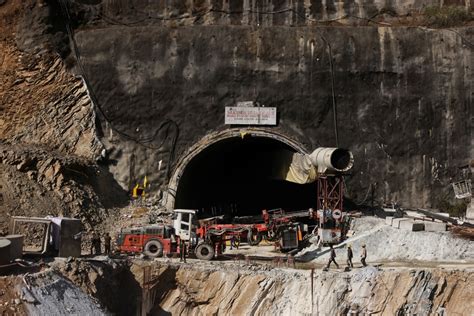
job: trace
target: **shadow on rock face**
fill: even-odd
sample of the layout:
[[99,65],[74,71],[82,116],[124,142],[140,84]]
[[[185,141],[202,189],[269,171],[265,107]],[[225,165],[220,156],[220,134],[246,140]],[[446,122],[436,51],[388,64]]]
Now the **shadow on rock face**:
[[138,299],[141,294],[141,287],[130,270],[124,269],[111,280],[110,278],[103,278],[101,281],[96,283],[97,292],[95,297],[99,299],[107,308],[109,310],[116,315],[133,315],[136,313],[138,306],[137,307]]
[[160,275],[157,281],[158,286],[156,287],[156,291],[152,298],[155,303],[151,309],[150,312],[151,315],[172,315],[170,312],[166,311],[159,305],[163,300],[168,293],[173,291],[178,287],[177,283],[176,278],[177,269],[172,268],[168,268]]
[[89,166],[79,165],[70,165],[65,168],[65,178],[72,180],[83,186],[91,186],[98,199],[104,208],[125,207],[128,203],[128,196],[126,191],[120,186],[106,167],[98,166]]
[[118,183],[113,176],[113,174],[107,169],[103,167],[99,167],[97,171],[97,175],[92,183],[92,185],[101,202],[105,208],[122,207],[128,205],[129,198],[127,193]]

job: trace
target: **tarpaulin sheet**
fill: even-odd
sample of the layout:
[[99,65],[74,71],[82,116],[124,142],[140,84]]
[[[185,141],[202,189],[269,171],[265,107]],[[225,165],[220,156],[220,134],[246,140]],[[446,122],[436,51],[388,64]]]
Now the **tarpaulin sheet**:
[[301,154],[297,153],[294,153],[292,159],[290,166],[285,178],[286,181],[302,184],[310,183],[315,181],[317,177],[317,173],[316,169],[311,162],[308,155]]
[[297,153],[290,151],[280,151],[277,157],[274,157],[274,175],[277,175],[277,178],[283,180],[295,183],[302,184],[310,183],[315,181],[317,177],[317,171],[310,159],[308,155]]

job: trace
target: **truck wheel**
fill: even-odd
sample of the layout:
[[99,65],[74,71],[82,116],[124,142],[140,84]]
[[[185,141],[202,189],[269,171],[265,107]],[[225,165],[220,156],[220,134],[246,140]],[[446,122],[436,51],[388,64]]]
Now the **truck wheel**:
[[214,249],[210,244],[206,243],[200,243],[196,248],[195,252],[196,256],[198,259],[205,260],[209,261],[213,259],[215,253]]
[[254,234],[252,230],[249,230],[247,236],[247,240],[249,244],[249,245],[254,246],[258,245],[262,240],[262,235],[258,233],[256,234]]
[[146,256],[153,258],[160,257],[163,255],[163,246],[161,242],[159,240],[153,239],[154,240],[149,240],[145,245],[143,252]]

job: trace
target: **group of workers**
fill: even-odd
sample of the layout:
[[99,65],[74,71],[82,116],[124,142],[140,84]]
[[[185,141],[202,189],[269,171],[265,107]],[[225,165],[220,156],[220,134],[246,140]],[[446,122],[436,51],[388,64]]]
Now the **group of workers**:
[[[102,253],[101,250],[101,240],[100,236],[97,232],[93,232],[92,234],[91,243],[91,255],[99,255]],[[106,255],[110,255],[111,251],[111,238],[109,234],[110,233],[105,233],[104,238],[104,252]]]
[[[340,267],[339,266],[335,259],[336,257],[336,253],[332,245],[330,245],[330,255],[328,263],[326,267],[325,266],[325,270],[329,269],[331,263],[335,264],[338,269]],[[347,260],[346,260],[348,269],[349,268],[353,268],[353,262],[352,264],[353,255],[352,246],[348,244],[347,249]],[[366,245],[364,244],[363,243],[360,257],[361,262],[364,267],[367,266],[366,261],[367,254]]]

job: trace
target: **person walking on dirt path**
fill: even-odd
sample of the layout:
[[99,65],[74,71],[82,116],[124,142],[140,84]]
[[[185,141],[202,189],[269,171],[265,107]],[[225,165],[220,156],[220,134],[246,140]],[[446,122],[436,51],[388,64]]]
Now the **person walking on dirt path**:
[[104,239],[104,250],[106,255],[110,255],[111,247],[111,238],[109,234],[110,233],[106,233]]
[[331,263],[334,262],[334,263],[338,269],[339,267],[339,266],[337,262],[335,260],[336,255],[335,250],[334,250],[332,245],[330,245],[330,257],[328,263],[326,267],[326,269],[329,269]]
[[353,259],[353,254],[351,245],[348,245],[347,248],[347,266],[351,268],[353,268],[352,257]]
[[91,254],[95,254],[96,255],[100,254],[101,250],[101,245],[100,236],[94,231],[92,235],[91,244]]
[[186,257],[187,247],[186,242],[182,239],[180,239],[179,250],[180,248],[180,262],[182,262],[186,263]]
[[366,261],[367,253],[366,249],[366,245],[364,243],[362,246],[361,260],[361,264],[362,263],[364,267],[367,266]]

